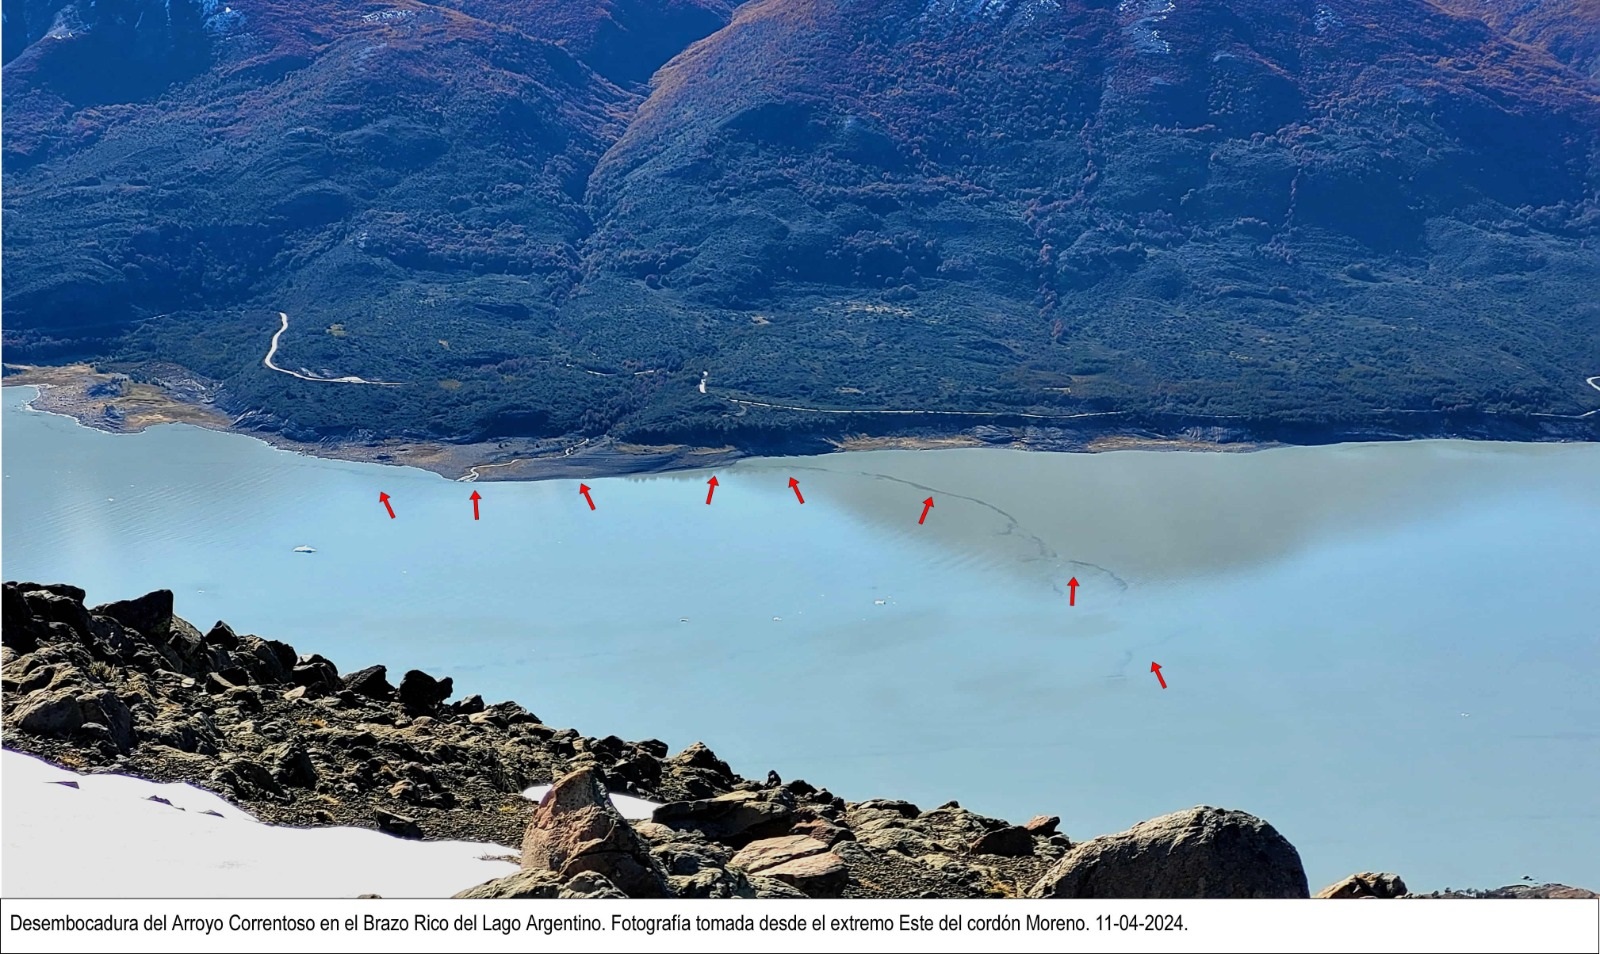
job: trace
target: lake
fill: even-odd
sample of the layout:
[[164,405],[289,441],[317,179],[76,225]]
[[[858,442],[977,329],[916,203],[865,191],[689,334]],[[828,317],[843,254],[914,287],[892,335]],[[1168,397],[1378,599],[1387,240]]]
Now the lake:
[[462,484],[421,470],[300,457],[246,437],[177,425],[112,436],[24,407],[32,388],[3,391],[3,576],[83,585],[94,603],[172,588],[179,613],[205,629],[214,619],[330,657],[346,672],[375,662],[455,676],[458,693],[517,699],[551,725],[683,745],[702,739],[743,775],[800,777],[848,798],[901,797],[928,808],[947,800],[1018,821],[1052,813],[1076,840],[1199,803],[1242,809],[1269,820],[1300,849],[1313,890],[1357,870],[1395,870],[1416,890],[1511,883],[1522,876],[1594,887],[1600,880],[1600,578],[1600,445],[1434,441],[1274,449],[1252,453],[1036,454],[1005,450],[877,451],[798,459],[753,459],[720,469],[713,505],[705,505],[708,472],[592,480],[592,512],[572,481]]

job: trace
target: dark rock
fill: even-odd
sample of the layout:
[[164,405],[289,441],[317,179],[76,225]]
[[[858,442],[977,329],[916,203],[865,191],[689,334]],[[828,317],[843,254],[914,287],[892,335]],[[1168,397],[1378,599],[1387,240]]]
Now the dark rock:
[[254,636],[245,636],[239,638],[239,647],[229,654],[237,667],[247,672],[252,682],[263,685],[274,685],[292,682],[291,674],[294,667],[292,657],[289,665],[285,665],[282,655],[276,651],[271,642]]
[[710,838],[726,841],[745,840],[783,833],[788,828],[794,814],[792,806],[768,793],[740,791],[709,798],[671,803],[657,807],[651,815],[654,822],[673,828],[700,832]]
[[801,779],[794,779],[784,784],[784,788],[799,798],[805,798],[813,795],[817,792],[816,788],[805,781]]
[[453,680],[450,676],[438,681],[423,671],[413,669],[406,672],[401,681],[397,693],[400,703],[408,714],[420,714],[433,713],[453,693]]
[[562,887],[561,879],[553,872],[546,870],[531,870],[525,869],[514,874],[487,882],[454,895],[454,899],[533,899],[550,900],[558,898]]
[[1059,816],[1051,816],[1039,815],[1032,819],[1023,826],[1029,833],[1041,836],[1049,836],[1055,834],[1060,821]]
[[373,665],[345,676],[343,680],[344,687],[361,695],[375,700],[386,701],[393,699],[395,690],[386,677],[386,667],[382,665]]
[[92,612],[96,615],[108,616],[152,639],[165,638],[169,633],[173,618],[173,593],[162,588],[135,599],[108,603],[93,608]]
[[101,689],[79,696],[77,701],[82,717],[87,721],[95,721],[108,727],[110,740],[119,753],[127,753],[132,749],[135,739],[133,728],[133,714],[126,704],[111,690]]
[[453,704],[452,708],[459,714],[468,715],[485,711],[485,702],[480,694],[472,694]]
[[86,591],[78,587],[63,583],[43,584],[32,582],[20,581],[6,584],[22,593],[41,591],[81,603],[86,599]]
[[666,893],[665,877],[636,833],[611,803],[594,770],[580,770],[560,778],[544,796],[528,824],[523,841],[522,867],[527,870],[554,872],[564,883],[582,872],[601,874],[630,897],[660,897]]
[[903,818],[915,818],[921,813],[917,806],[907,801],[890,799],[870,799],[855,806],[860,809],[892,812]]
[[213,781],[228,788],[237,796],[244,799],[264,799],[282,800],[286,794],[268,769],[252,761],[244,759],[235,759],[218,769],[213,777]]
[[304,745],[295,740],[270,747],[263,753],[274,778],[283,785],[301,788],[314,788],[320,776],[314,763]]
[[1202,806],[1149,820],[1120,833],[1098,837],[1079,844],[1050,869],[1027,893],[1032,898],[1306,898],[1310,895],[1298,851],[1267,822],[1241,812]]
[[22,654],[31,653],[38,648],[40,634],[44,631],[35,619],[33,613],[21,591],[14,584],[6,583],[0,593],[0,643]]
[[91,633],[90,615],[79,599],[75,599],[47,590],[41,589],[22,593],[25,603],[33,618],[39,623],[61,623],[80,636]]
[[13,715],[20,730],[34,734],[50,736],[65,736],[77,731],[85,721],[77,700],[77,693],[68,687],[49,691],[36,691],[14,705]]
[[670,750],[668,745],[662,741],[654,739],[647,739],[634,743],[637,748],[656,758],[665,758]]
[[584,871],[573,876],[564,883],[556,896],[560,899],[616,899],[625,900],[630,897],[602,874],[592,871]]
[[1320,899],[1359,899],[1363,898],[1386,899],[1400,898],[1407,894],[1407,888],[1401,877],[1393,873],[1361,872],[1347,877],[1317,892],[1313,897]]
[[702,742],[696,741],[670,760],[675,765],[685,767],[707,769],[732,780],[733,774],[727,763],[718,758],[711,749]]
[[376,809],[373,814],[379,830],[396,837],[413,840],[420,840],[424,838],[424,833],[415,819],[381,809]]
[[325,695],[339,691],[342,687],[336,667],[329,661],[318,655],[314,655],[302,658],[293,668],[289,676],[296,685],[303,686],[308,690],[308,695]]
[[204,684],[206,691],[213,694],[221,694],[239,688],[237,684],[231,681],[220,673],[212,672],[205,677]]
[[530,712],[520,705],[514,702],[507,701],[488,706],[482,711],[487,715],[498,721],[498,724],[509,725],[540,722],[537,716]]
[[204,641],[209,645],[217,649],[226,650],[236,649],[240,644],[239,638],[229,625],[222,621],[217,621],[204,637]]
[[1020,826],[1006,826],[983,834],[972,841],[969,847],[970,853],[1015,857],[1031,856],[1034,852],[1033,837],[1028,830]]

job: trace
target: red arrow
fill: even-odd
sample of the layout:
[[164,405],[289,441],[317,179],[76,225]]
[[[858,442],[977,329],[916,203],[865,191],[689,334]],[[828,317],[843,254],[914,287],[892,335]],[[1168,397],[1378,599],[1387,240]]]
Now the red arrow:
[[714,492],[719,483],[718,479],[713,475],[708,481],[708,493],[705,501],[707,505],[711,505]]
[[580,483],[579,493],[584,497],[591,510],[596,510],[595,505],[590,494],[591,489],[588,485]]
[[1076,589],[1080,585],[1077,579],[1074,577],[1069,580],[1069,606],[1075,606]]
[[385,492],[380,492],[379,499],[381,503],[385,506],[391,519],[395,518],[395,513],[391,504],[390,503],[390,496]]
[[924,508],[920,517],[919,518],[919,525],[923,524],[929,512],[934,506],[934,499],[930,496],[924,500]]
[[1150,671],[1156,674],[1161,686],[1161,688],[1166,689],[1167,685],[1164,678],[1161,673],[1161,665],[1155,662],[1152,662]]
[[797,499],[800,504],[804,504],[804,499],[799,488],[798,481],[792,477],[789,480],[789,486],[794,492]]
[[475,489],[469,498],[473,501],[474,520],[479,520],[479,502],[481,498],[480,494]]

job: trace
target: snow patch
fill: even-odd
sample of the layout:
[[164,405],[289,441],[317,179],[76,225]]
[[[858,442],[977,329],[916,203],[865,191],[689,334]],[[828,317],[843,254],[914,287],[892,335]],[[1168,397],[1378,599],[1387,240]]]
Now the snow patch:
[[368,893],[401,898],[445,898],[474,885],[516,872],[516,864],[487,858],[519,854],[515,849],[484,843],[404,841],[367,828],[296,829],[265,824],[213,794],[185,784],[165,784],[112,774],[79,775],[17,751],[0,753],[0,784],[3,788],[4,822],[0,837],[4,862],[0,893],[8,897],[149,898],[349,898]]
[[361,16],[362,20],[369,23],[388,22],[401,22],[413,18],[416,14],[413,10],[391,8],[385,10],[368,13]]
[[1128,19],[1123,29],[1137,52],[1167,56],[1171,52],[1170,43],[1162,37],[1158,28],[1176,8],[1175,0],[1121,0],[1118,6],[1118,15]]

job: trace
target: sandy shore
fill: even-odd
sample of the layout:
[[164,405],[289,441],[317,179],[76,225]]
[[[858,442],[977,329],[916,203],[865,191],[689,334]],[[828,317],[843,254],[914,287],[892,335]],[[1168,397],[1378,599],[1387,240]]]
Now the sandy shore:
[[[710,448],[685,445],[637,445],[606,438],[522,439],[467,443],[390,439],[365,442],[330,440],[304,443],[273,432],[235,426],[236,419],[210,403],[211,395],[201,387],[182,393],[154,384],[134,382],[123,375],[97,371],[87,363],[61,366],[5,365],[4,385],[40,387],[35,409],[70,416],[84,425],[111,433],[135,433],[160,424],[181,423],[253,437],[285,450],[324,458],[418,467],[454,480],[481,481],[603,478],[722,466],[751,454],[732,446]],[[919,436],[852,436],[829,443],[833,451],[950,449],[987,446],[1065,452],[1101,452],[1118,450],[1245,451],[1262,449],[1275,443],[1234,439],[1227,442],[1133,433],[1079,433],[1066,440],[1031,437],[990,428],[997,433],[982,435],[976,432]]]
[[253,437],[282,449],[324,458],[409,466],[434,472],[451,479],[484,481],[598,478],[717,466],[747,455],[732,447],[703,448],[678,445],[652,446],[619,443],[611,440],[512,440],[459,444],[388,439],[374,442],[301,442],[274,433],[234,427],[234,418],[211,405],[192,402],[155,385],[134,382],[121,375],[99,372],[85,363],[61,366],[5,365],[4,386],[38,386],[40,395],[31,405],[38,410],[68,416],[89,427],[110,433],[136,433],[160,424],[181,423]]

